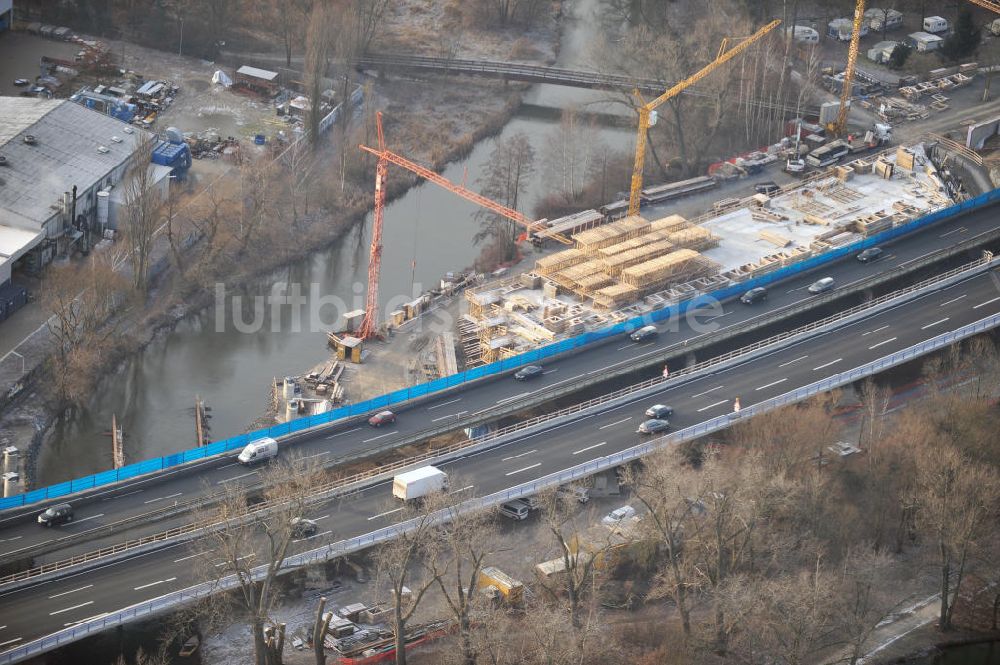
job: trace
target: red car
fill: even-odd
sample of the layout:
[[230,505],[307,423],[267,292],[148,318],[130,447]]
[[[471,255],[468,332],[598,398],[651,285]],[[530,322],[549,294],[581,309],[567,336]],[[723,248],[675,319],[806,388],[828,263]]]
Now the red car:
[[377,413],[368,419],[369,424],[374,427],[379,427],[386,424],[393,424],[396,420],[396,416],[392,411],[386,410]]

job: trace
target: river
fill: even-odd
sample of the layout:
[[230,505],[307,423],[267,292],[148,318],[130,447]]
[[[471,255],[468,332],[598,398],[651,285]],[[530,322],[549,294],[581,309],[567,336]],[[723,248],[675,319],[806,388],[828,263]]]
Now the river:
[[[37,458],[36,485],[41,486],[111,468],[110,423],[114,413],[126,432],[126,457],[129,463],[190,448],[194,440],[193,404],[197,394],[213,408],[212,438],[217,440],[240,433],[266,409],[271,379],[304,371],[326,358],[325,327],[303,325],[300,330],[290,329],[288,309],[282,309],[280,325],[272,327],[268,309],[260,331],[251,334],[238,332],[229,317],[218,322],[213,308],[187,319],[127,362],[121,371],[105,380],[89,404],[70,420],[60,421]],[[471,241],[479,226],[474,217],[478,207],[432,184],[418,186],[386,207],[384,226],[384,246],[380,285],[380,304],[434,286],[446,271],[469,267],[480,251]],[[371,225],[368,219],[330,247],[249,286],[248,293],[267,295],[273,282],[301,283],[307,311],[314,305],[309,286],[315,284],[315,293],[335,295],[350,306],[363,303]],[[537,174],[546,172],[540,158],[547,139],[559,126],[555,114],[540,112],[540,108],[564,108],[591,104],[603,93],[543,85],[532,88],[525,96],[526,105],[504,128],[499,139],[522,131],[535,149]],[[604,0],[575,0],[567,4],[558,66],[592,68],[588,48],[599,32],[597,14]],[[450,181],[474,184],[488,162],[495,141],[487,140],[477,144],[466,159],[449,165],[442,174]],[[631,150],[632,132],[620,129],[599,128],[593,134],[614,150]],[[534,177],[524,210],[529,212],[545,188],[544,177]],[[329,312],[321,311],[330,326],[335,323]]]

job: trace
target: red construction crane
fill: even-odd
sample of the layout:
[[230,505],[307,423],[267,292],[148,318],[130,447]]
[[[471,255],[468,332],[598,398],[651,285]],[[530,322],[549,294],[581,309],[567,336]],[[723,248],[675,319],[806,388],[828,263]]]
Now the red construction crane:
[[[379,274],[382,246],[383,211],[385,202],[385,186],[388,163],[395,164],[468,200],[492,211],[524,227],[529,237],[538,229],[540,222],[528,218],[516,210],[500,204],[460,185],[453,183],[437,173],[388,150],[385,146],[382,124],[382,114],[378,111],[376,118],[378,145],[377,149],[359,145],[360,149],[377,157],[375,193],[375,205],[369,267],[365,316],[358,335],[362,340],[377,336],[378,322],[377,302]],[[559,234],[550,236],[565,244],[571,244],[570,240]]]

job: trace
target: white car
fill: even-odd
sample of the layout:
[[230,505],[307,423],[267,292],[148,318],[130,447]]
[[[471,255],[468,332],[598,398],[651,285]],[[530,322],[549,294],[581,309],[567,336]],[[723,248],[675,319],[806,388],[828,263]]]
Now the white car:
[[631,505],[626,505],[614,510],[603,518],[602,517],[601,523],[608,526],[614,526],[632,517],[636,514],[636,510]]

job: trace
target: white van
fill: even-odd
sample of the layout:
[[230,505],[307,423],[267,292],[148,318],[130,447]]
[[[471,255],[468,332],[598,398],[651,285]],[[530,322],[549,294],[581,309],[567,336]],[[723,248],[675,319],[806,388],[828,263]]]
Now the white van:
[[808,26],[795,25],[794,28],[787,28],[786,33],[793,37],[796,42],[815,45],[819,43],[819,33],[814,29]]
[[278,444],[276,440],[268,437],[249,442],[237,458],[239,462],[245,465],[250,465],[271,459],[277,456],[278,452]]
[[923,28],[925,32],[932,33],[937,33],[946,32],[949,27],[948,21],[940,16],[931,16],[929,17],[925,17],[923,21]]

